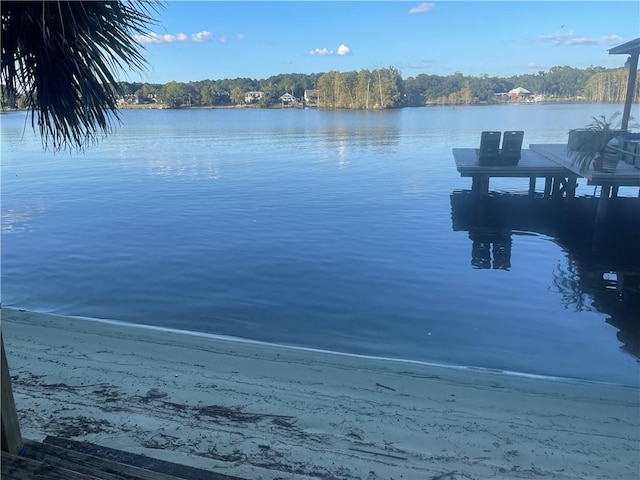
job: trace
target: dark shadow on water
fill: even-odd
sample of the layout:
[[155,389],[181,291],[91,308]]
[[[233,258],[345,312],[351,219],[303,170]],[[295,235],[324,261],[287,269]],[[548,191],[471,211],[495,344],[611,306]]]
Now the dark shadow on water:
[[507,231],[495,230],[497,231],[479,229],[474,231],[469,231],[469,237],[473,243],[472,248],[472,258],[471,263],[474,268],[487,269],[498,269],[509,270],[511,266],[511,248],[512,244],[511,231]]
[[517,270],[511,261],[512,239],[514,235],[546,235],[566,253],[567,263],[556,267],[553,273],[553,289],[560,294],[565,307],[578,311],[596,310],[608,316],[606,322],[618,329],[617,337],[621,344],[621,349],[640,361],[640,199],[629,197],[612,199],[607,217],[597,225],[594,221],[598,198],[580,197],[572,199],[554,199],[530,198],[525,195],[494,194],[480,198],[467,191],[456,191],[451,194],[452,224],[454,231],[467,231],[471,242],[471,268]]

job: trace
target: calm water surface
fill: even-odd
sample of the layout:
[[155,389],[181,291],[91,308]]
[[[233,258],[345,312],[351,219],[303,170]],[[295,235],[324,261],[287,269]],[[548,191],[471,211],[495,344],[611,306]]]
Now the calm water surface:
[[632,189],[604,235],[589,227],[592,188],[581,182],[575,210],[500,192],[526,193],[528,181],[508,179],[492,181],[493,196],[481,210],[469,197],[470,179],[460,178],[453,164],[452,147],[477,147],[481,130],[525,130],[525,143],[565,143],[568,130],[588,124],[592,116],[623,110],[621,105],[533,105],[478,107],[436,107],[372,113],[278,110],[123,111],[124,126],[83,155],[47,154],[26,126],[24,113],[2,114],[2,304],[62,314],[110,319],[345,352],[631,384],[639,384],[639,216]]

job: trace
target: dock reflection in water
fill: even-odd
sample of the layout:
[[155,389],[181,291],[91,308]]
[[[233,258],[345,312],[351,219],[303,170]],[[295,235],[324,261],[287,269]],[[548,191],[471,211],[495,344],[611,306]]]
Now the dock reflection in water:
[[469,230],[469,238],[473,241],[471,263],[476,268],[489,268],[509,270],[511,266],[511,250],[512,242],[510,230],[498,230],[494,231],[490,230],[479,229],[474,231]]
[[526,196],[494,193],[482,199],[472,195],[470,191],[456,191],[451,194],[452,224],[454,231],[468,231],[471,242],[471,267],[481,269],[518,269],[511,261],[512,239],[513,235],[546,235],[566,252],[567,262],[553,270],[551,288],[559,293],[565,306],[575,311],[595,310],[608,316],[606,322],[618,329],[617,337],[621,344],[621,349],[640,361],[640,199],[630,197],[616,198],[605,220],[596,225],[594,221],[598,198],[578,197],[570,200],[532,199]]

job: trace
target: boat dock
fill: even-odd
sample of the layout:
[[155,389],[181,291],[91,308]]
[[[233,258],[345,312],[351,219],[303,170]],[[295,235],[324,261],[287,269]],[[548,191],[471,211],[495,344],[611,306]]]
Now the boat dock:
[[588,185],[611,186],[640,186],[640,169],[636,166],[624,161],[619,161],[615,172],[611,173],[607,173],[590,169],[584,172],[580,171],[578,166],[574,165],[567,152],[567,144],[531,144],[530,148],[532,152],[552,161],[557,165],[563,167],[588,180]]
[[461,177],[472,177],[472,191],[480,195],[488,195],[490,178],[495,177],[529,178],[529,196],[535,196],[537,178],[545,179],[544,194],[545,198],[561,196],[574,196],[578,174],[568,169],[564,166],[532,149],[523,149],[518,164],[513,166],[503,165],[479,165],[476,148],[453,148],[453,154],[456,166]]
[[453,148],[453,154],[456,166],[461,177],[472,177],[472,192],[480,196],[488,195],[490,178],[497,177],[529,178],[529,196],[534,197],[536,193],[536,179],[545,178],[544,198],[574,197],[578,178],[587,178],[587,184],[601,187],[596,216],[598,220],[605,215],[611,198],[616,198],[619,187],[640,187],[640,169],[624,161],[620,161],[614,174],[591,170],[583,171],[572,160],[565,144],[531,144],[528,149],[522,149],[521,158],[517,165],[513,166],[494,165],[484,166],[478,163],[476,148]]

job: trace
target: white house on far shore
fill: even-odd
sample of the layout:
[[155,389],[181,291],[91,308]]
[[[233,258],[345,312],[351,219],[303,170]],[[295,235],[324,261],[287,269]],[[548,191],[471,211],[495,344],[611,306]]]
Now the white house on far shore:
[[521,98],[526,98],[532,94],[532,92],[528,90],[521,87],[518,87],[513,89],[508,92],[509,96],[514,99]]
[[264,92],[260,91],[250,91],[245,93],[244,99],[246,103],[252,103],[259,100],[264,96]]
[[284,93],[280,98],[281,103],[282,102],[283,106],[292,106],[292,105],[297,103],[298,101],[293,95],[289,93]]

